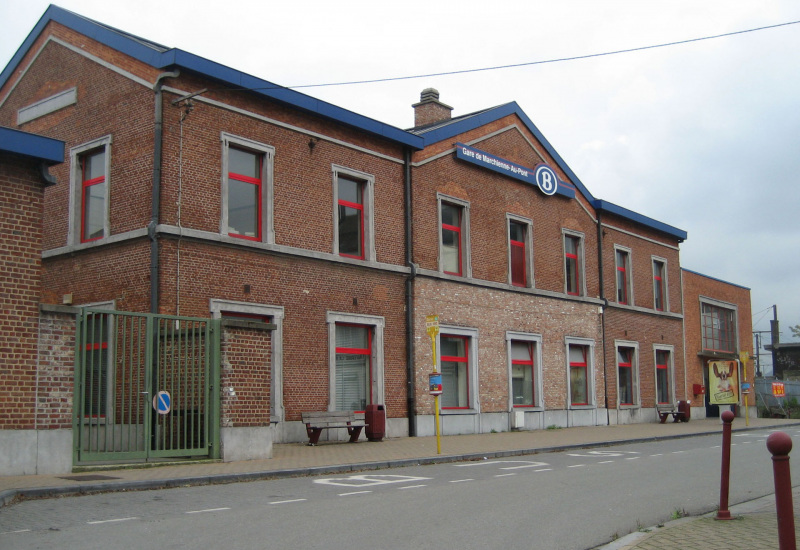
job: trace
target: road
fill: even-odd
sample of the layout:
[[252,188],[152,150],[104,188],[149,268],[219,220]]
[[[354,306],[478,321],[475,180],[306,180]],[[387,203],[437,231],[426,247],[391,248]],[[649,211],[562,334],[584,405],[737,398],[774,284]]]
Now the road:
[[[468,549],[501,548],[512,549],[575,550],[588,549],[638,529],[660,524],[679,514],[699,514],[713,510],[719,502],[720,436],[706,436],[665,441],[471,462],[370,471],[351,475],[323,476],[140,492],[107,494],[23,502],[0,510],[0,546],[3,550],[46,548],[114,549],[157,548],[374,549],[415,549],[428,547]],[[765,446],[767,431],[734,433],[732,455],[731,504],[773,493],[771,457]],[[796,452],[791,461],[796,473],[800,458]],[[788,432],[796,439],[800,429]]]

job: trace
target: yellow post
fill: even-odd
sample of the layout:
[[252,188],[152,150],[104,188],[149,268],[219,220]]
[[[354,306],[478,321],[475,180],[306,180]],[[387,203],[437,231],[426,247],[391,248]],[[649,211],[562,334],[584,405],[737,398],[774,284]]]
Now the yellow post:
[[[427,332],[431,338],[432,348],[432,353],[433,373],[437,374],[436,349],[436,337],[439,331],[438,315],[430,315],[426,317],[426,322]],[[439,394],[434,395],[435,423],[437,446],[437,454],[441,454],[440,420],[439,417]]]
[[745,414],[746,426],[749,426],[749,422],[748,401],[749,388],[747,385],[747,362],[749,358],[749,353],[746,351],[740,351],[739,356],[740,360],[743,366],[743,381],[744,385],[748,388],[744,394]]

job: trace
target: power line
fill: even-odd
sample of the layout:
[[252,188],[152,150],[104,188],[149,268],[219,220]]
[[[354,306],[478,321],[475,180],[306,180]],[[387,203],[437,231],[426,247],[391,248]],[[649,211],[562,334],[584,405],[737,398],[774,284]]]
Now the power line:
[[480,68],[395,77],[316,84],[310,84],[280,87],[291,89],[366,84],[415,79],[442,76],[480,72],[562,62],[593,58],[634,52],[679,45],[748,33],[781,27],[800,23],[800,21],[793,21],[755,28],[708,36],[652,45],[592,54],[504,65]]

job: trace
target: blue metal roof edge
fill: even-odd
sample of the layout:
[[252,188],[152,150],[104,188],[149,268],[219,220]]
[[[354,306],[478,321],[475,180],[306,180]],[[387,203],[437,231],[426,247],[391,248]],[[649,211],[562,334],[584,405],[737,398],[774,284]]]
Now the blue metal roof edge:
[[577,176],[516,102],[513,101],[484,111],[474,116],[465,118],[432,131],[423,134],[426,146],[436,143],[474,129],[509,115],[513,114],[517,115],[555,161],[558,166],[570,179],[584,196],[591,201],[595,199]]
[[685,241],[688,235],[686,231],[677,228],[622,207],[604,200],[597,199],[593,201],[593,206],[599,211],[607,212],[616,215],[675,237],[680,241]]
[[65,145],[63,141],[58,140],[5,127],[0,127],[0,152],[4,152],[21,155],[43,161],[50,165],[64,163],[65,154],[64,149]]
[[426,146],[442,141],[512,114],[516,114],[541,144],[563,172],[567,175],[584,197],[586,197],[595,208],[619,215],[635,222],[673,236],[682,241],[687,238],[687,232],[611,203],[595,198],[532,121],[519,106],[515,101],[482,112],[473,117],[467,117],[423,134]]
[[709,279],[732,286],[734,286],[746,290],[750,291],[751,288],[714,277],[685,268],[681,266],[681,270],[699,276]]
[[51,4],[0,75],[0,88],[6,83],[26,53],[50,21],[54,21],[147,64],[157,68],[181,67],[224,82],[245,88],[260,88],[253,92],[273,99],[399,143],[417,149],[423,149],[424,139],[403,130],[281,86],[266,81],[182,50],[172,48],[163,52],[103,25]]

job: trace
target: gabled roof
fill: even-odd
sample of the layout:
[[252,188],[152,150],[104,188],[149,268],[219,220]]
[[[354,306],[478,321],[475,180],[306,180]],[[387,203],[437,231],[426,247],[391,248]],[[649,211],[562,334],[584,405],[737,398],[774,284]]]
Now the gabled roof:
[[158,69],[180,68],[198,73],[203,76],[217,80],[229,85],[246,89],[253,93],[309,112],[416,149],[421,149],[423,140],[417,136],[400,129],[295,91],[233,69],[176,48],[169,48],[116,29],[55,6],[51,4],[0,75],[0,88],[6,83],[29,49],[49,22],[54,21],[151,66]]
[[674,237],[680,242],[684,241],[687,237],[687,232],[603,200],[595,198],[516,102],[511,102],[502,105],[468,114],[425,126],[413,128],[408,131],[424,138],[424,143],[426,147],[435,143],[449,139],[512,114],[517,116],[525,125],[528,130],[532,133],[554,161],[581,193],[597,211],[610,213]]
[[24,132],[14,129],[4,127],[0,127],[0,152],[10,153],[20,155],[41,161],[48,165],[60,164],[64,162],[64,142],[59,140]]

